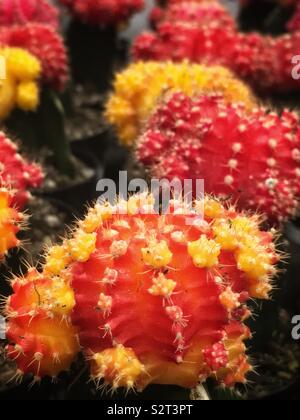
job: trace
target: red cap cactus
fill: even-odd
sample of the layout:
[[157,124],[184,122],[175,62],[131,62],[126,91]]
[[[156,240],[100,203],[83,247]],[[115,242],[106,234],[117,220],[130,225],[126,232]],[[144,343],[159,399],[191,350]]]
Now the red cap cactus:
[[154,8],[151,14],[151,21],[154,26],[163,21],[172,22],[183,23],[198,27],[206,25],[218,26],[231,28],[235,28],[236,24],[234,20],[227,9],[217,2],[205,1],[206,2],[188,1],[184,1],[172,3],[167,9]]
[[[103,382],[103,386],[143,389],[149,384],[174,384],[189,388],[211,376],[227,386],[246,381],[245,376],[251,367],[245,353],[246,349],[244,341],[250,337],[250,330],[242,323],[251,314],[246,304],[249,298],[267,299],[271,288],[271,278],[276,270],[274,265],[278,260],[273,241],[273,233],[259,230],[259,217],[239,213],[232,207],[227,209],[219,202],[208,197],[203,201],[196,201],[192,209],[188,209],[180,202],[172,202],[169,214],[156,214],[153,205],[153,197],[144,194],[131,197],[128,202],[121,201],[113,207],[107,203],[90,209],[85,219],[79,223],[71,238],[49,250],[42,275],[31,269],[27,277],[13,280],[14,293],[6,303],[8,350],[8,355],[15,360],[19,368],[18,374],[32,373],[37,381],[44,375],[56,376],[60,370],[67,369],[79,349],[77,339],[90,365],[91,376],[98,386]],[[198,218],[204,208],[203,218]]]
[[3,26],[19,25],[23,25],[29,22],[41,23],[55,27],[58,27],[59,22],[58,11],[55,7],[46,0],[0,0],[0,25]]
[[299,53],[298,48],[300,36],[299,32],[280,36],[276,38],[255,33],[243,34],[238,32],[232,28],[226,28],[216,25],[207,25],[202,27],[180,22],[171,22],[167,21],[160,24],[156,33],[146,32],[138,36],[133,46],[133,54],[135,59],[164,61],[170,59],[177,61],[188,59],[193,62],[207,64],[217,64],[226,66],[253,85],[259,91],[276,91],[283,92],[300,89],[300,80],[292,77],[293,67],[293,57]]
[[12,205],[17,207],[18,209],[22,209],[30,197],[29,189],[41,186],[43,179],[43,174],[41,168],[36,164],[29,162],[20,155],[18,151],[18,147],[2,132],[0,132],[0,185],[7,185],[15,191],[12,200]]
[[159,178],[204,179],[206,192],[223,197],[230,197],[238,202],[240,208],[248,208],[265,213],[271,222],[280,222],[296,214],[300,192],[300,133],[298,117],[293,113],[285,110],[280,117],[275,112],[268,113],[261,107],[247,113],[243,105],[226,104],[221,96],[200,96],[192,98],[177,92],[163,103],[149,121],[144,133],[138,143],[137,158],[149,168],[152,175]]
[[13,194],[6,188],[1,187],[0,190],[0,262],[10,249],[15,247],[19,245],[19,241],[16,236],[20,229],[21,221],[22,223],[23,218],[22,214],[17,211],[13,206]]
[[46,25],[35,23],[29,23],[23,26],[4,27],[0,29],[0,45],[5,45],[22,48],[28,51],[40,60],[42,67],[42,77],[44,82],[49,84],[57,90],[62,90],[65,86],[69,77],[69,71],[67,53],[62,38],[54,29]]
[[92,25],[108,26],[121,24],[126,22],[130,18],[132,14],[141,10],[144,4],[144,0],[60,0],[61,3],[68,7],[75,16],[82,21]]

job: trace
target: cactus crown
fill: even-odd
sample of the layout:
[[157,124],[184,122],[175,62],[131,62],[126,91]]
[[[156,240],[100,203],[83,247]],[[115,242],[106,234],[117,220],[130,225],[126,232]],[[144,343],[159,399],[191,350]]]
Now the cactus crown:
[[243,83],[233,77],[232,73],[227,69],[219,67],[208,67],[200,65],[191,64],[187,62],[176,64],[169,62],[164,63],[154,62],[138,62],[129,66],[129,68],[117,75],[114,85],[114,92],[107,103],[105,115],[109,122],[116,126],[121,143],[127,146],[133,145],[144,123],[154,110],[162,94],[167,91],[172,91],[181,90],[189,95],[204,92],[219,92],[223,93],[226,99],[231,102],[241,102],[245,103],[248,109],[257,105],[250,89],[246,87]]
[[[174,211],[167,215],[154,213],[152,196],[138,195],[112,206],[108,203],[91,208],[70,239],[66,239],[62,245],[49,248],[42,275],[32,269],[26,278],[14,279],[13,284],[14,293],[8,300],[5,307],[8,320],[8,355],[18,363],[20,373],[32,373],[38,381],[42,375],[56,376],[60,370],[67,369],[79,350],[79,343],[90,365],[91,375],[98,387],[105,386],[144,389],[149,383],[170,384],[191,387],[211,376],[228,387],[245,380],[245,375],[251,368],[246,356],[244,342],[251,334],[243,322],[251,315],[246,303],[249,298],[268,298],[278,256],[273,243],[274,233],[260,231],[258,218],[237,212],[233,207],[227,208],[216,200],[206,197],[204,202],[196,201],[192,210],[186,210],[182,202],[173,202]],[[199,221],[199,211],[204,205],[204,219]],[[186,216],[193,222],[187,225]]]
[[271,223],[281,222],[296,214],[298,207],[298,199],[300,195],[300,153],[299,122],[296,113],[285,111],[280,117],[275,113],[269,113],[263,108],[246,111],[244,105],[228,104],[220,95],[189,97],[182,93],[175,93],[164,101],[150,120],[143,135],[138,143],[137,156],[140,161],[150,168],[152,175],[159,178],[204,179],[206,191],[222,197],[230,197],[237,202],[240,208],[247,208],[265,213]]

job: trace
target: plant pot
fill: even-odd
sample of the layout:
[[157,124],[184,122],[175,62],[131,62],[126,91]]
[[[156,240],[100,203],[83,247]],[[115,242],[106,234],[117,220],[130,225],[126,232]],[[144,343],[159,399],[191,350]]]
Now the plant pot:
[[66,41],[69,49],[72,71],[72,75],[75,82],[86,85],[93,85],[99,92],[107,91],[113,78],[114,62],[117,49],[117,32],[115,28],[111,27],[103,29],[87,25],[76,20],[72,20],[66,34]]
[[83,162],[90,171],[89,176],[84,181],[73,183],[53,189],[46,189],[37,193],[41,196],[48,197],[51,199],[56,199],[65,203],[75,209],[77,215],[83,215],[87,205],[92,203],[97,197],[96,187],[98,182],[103,176],[104,171],[103,166],[98,161],[96,157],[86,150],[77,149],[76,145],[72,144],[72,150],[74,155],[79,161]]

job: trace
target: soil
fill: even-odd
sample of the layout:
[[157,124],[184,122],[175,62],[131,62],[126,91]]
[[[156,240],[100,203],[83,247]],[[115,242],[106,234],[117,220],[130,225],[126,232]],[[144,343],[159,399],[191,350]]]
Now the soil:
[[62,203],[57,203],[41,197],[34,197],[29,206],[27,212],[30,216],[29,221],[29,229],[22,235],[25,242],[24,249],[30,260],[30,263],[37,264],[41,259],[41,254],[46,247],[54,243],[57,243],[64,234],[68,225],[72,222],[73,218],[72,209],[70,209]]
[[76,85],[72,92],[72,98],[71,111],[66,120],[66,133],[68,138],[72,141],[78,141],[90,138],[96,135],[100,135],[106,131],[108,127],[102,115],[106,96],[99,94],[94,91],[80,85]]
[[75,185],[83,183],[91,178],[94,174],[94,170],[88,166],[81,160],[73,156],[71,158],[74,170],[74,174],[71,176],[61,173],[51,164],[47,158],[47,151],[42,151],[42,156],[41,160],[43,169],[45,174],[45,178],[44,183],[40,191],[43,193],[48,193],[55,190],[60,189],[67,187],[71,187]]
[[3,345],[0,341],[0,393],[8,390],[14,385],[13,381],[11,381],[15,374],[17,369],[15,363],[6,360],[4,349],[4,343]]

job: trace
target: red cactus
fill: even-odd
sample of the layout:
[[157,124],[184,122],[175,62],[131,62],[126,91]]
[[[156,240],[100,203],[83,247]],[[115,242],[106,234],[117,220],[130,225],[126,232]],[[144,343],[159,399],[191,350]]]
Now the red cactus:
[[68,7],[73,14],[82,21],[92,25],[100,25],[102,26],[117,25],[125,22],[130,18],[132,14],[141,10],[144,4],[144,0],[60,0],[61,3]]
[[[228,387],[245,380],[245,375],[251,368],[246,356],[244,342],[251,334],[243,322],[251,314],[246,305],[249,297],[267,299],[271,289],[270,280],[275,271],[274,265],[278,259],[273,245],[273,233],[259,231],[258,217],[238,213],[232,206],[228,210],[218,201],[208,198],[195,202],[193,210],[184,208],[181,202],[173,202],[169,214],[160,215],[154,212],[152,196],[138,195],[113,207],[107,204],[91,208],[85,220],[81,221],[72,238],[64,241],[63,245],[50,248],[42,275],[32,269],[26,278],[13,280],[14,293],[5,306],[8,322],[8,355],[16,361],[20,374],[32,373],[38,381],[44,375],[56,376],[60,370],[67,369],[78,351],[77,338],[90,364],[92,376],[98,386],[103,379],[106,386],[142,389],[150,383],[175,384],[189,388],[211,376]],[[199,219],[200,210],[204,210],[203,219]]]
[[46,0],[0,0],[0,25],[3,26],[19,25],[23,25],[29,22],[33,22],[45,24],[57,28],[59,23],[58,10]]
[[206,192],[215,194],[222,197],[230,197],[238,202],[239,208],[248,208],[265,213],[271,222],[280,222],[296,214],[298,206],[298,199],[300,195],[300,130],[297,115],[291,112],[284,111],[281,117],[274,113],[267,113],[263,108],[247,113],[242,105],[225,104],[221,96],[207,96],[191,98],[179,93],[171,97],[161,106],[150,120],[147,129],[140,140],[137,153],[138,159],[150,168],[152,174],[161,178],[204,179]]
[[188,24],[194,26],[201,27],[205,25],[214,26],[219,26],[225,28],[235,28],[236,26],[235,21],[225,7],[216,2],[208,2],[186,1],[175,3],[171,3],[169,7],[166,10],[158,8],[153,8],[151,15],[151,21],[154,26],[163,21]]
[[30,196],[29,189],[39,187],[43,180],[43,174],[41,169],[38,165],[26,161],[18,152],[17,146],[9,139],[6,136],[3,132],[0,132],[0,186],[7,185],[14,190],[14,194],[12,202],[12,205],[20,209],[24,207]]
[[295,11],[292,17],[289,21],[287,25],[287,27],[288,31],[292,32],[299,31],[300,29],[300,3],[296,5]]
[[153,60],[164,60],[171,59],[177,61],[188,59],[193,62],[215,64],[220,64],[228,67],[253,85],[258,91],[288,91],[300,89],[300,80],[292,77],[293,67],[293,57],[298,54],[298,49],[300,34],[297,32],[275,38],[254,33],[242,34],[232,29],[208,26],[202,28],[180,23],[164,22],[158,28],[156,33],[145,33],[136,38],[133,48],[134,59]]
[[69,75],[68,60],[66,50],[61,37],[55,30],[49,26],[35,23],[29,23],[23,26],[17,26],[1,28],[0,31],[0,44],[9,46],[22,48],[28,51],[39,59],[42,65],[42,72],[43,80],[48,83],[56,89],[61,90],[64,88],[68,80]]

